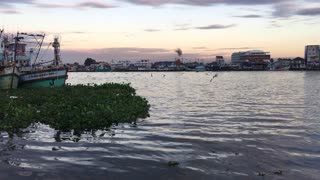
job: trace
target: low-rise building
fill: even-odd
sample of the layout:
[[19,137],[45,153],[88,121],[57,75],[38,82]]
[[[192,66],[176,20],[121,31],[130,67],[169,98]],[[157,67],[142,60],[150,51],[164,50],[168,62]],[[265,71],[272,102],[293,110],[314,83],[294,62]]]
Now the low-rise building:
[[291,62],[290,66],[290,70],[305,70],[306,68],[305,61],[306,60],[300,57],[296,57],[298,58],[294,58]]
[[216,56],[216,61],[219,65],[220,69],[221,68],[225,67],[225,61],[223,56]]
[[134,68],[135,69],[139,71],[147,71],[151,70],[152,64],[150,60],[141,60],[137,61],[133,64]]
[[152,69],[158,70],[162,70],[166,71],[171,70],[176,70],[177,68],[176,62],[174,61],[161,61],[159,62],[155,62],[152,67],[154,68]]
[[112,61],[111,63],[111,67],[113,71],[124,71],[129,69],[129,67],[132,63],[129,61],[116,61],[118,62]]

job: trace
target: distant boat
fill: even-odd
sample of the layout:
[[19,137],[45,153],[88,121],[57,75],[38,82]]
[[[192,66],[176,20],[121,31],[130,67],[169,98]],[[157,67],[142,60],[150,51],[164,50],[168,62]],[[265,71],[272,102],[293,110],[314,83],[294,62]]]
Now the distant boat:
[[200,72],[206,71],[206,70],[205,66],[201,65],[197,65],[196,67],[192,68],[186,68],[187,71],[191,71]]
[[199,65],[195,67],[195,71],[197,72],[201,72],[206,71],[206,70],[205,66],[201,65]]

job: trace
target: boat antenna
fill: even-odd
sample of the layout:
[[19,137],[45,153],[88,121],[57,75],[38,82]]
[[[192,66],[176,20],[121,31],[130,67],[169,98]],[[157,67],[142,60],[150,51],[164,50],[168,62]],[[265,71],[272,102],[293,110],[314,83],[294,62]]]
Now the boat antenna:
[[16,62],[17,54],[17,50],[19,38],[19,32],[17,32],[17,36],[13,39],[15,40],[14,43],[15,41],[14,46],[14,57],[13,62],[15,63]]

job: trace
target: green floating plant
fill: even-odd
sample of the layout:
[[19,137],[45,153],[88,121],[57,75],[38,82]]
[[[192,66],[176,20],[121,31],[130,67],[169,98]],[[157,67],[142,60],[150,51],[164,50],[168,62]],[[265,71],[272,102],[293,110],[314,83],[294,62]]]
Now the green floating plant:
[[148,112],[150,107],[146,99],[136,95],[136,90],[128,84],[123,84],[107,83],[107,84],[88,86],[90,85],[84,85],[68,86],[60,88],[45,88],[19,89],[7,91],[0,90],[0,131],[8,131],[13,132],[22,128],[26,128],[35,123],[40,123],[48,125],[52,128],[63,131],[73,130],[78,131],[87,131],[107,128],[116,123],[127,123],[134,122],[140,118],[145,118],[149,116]]

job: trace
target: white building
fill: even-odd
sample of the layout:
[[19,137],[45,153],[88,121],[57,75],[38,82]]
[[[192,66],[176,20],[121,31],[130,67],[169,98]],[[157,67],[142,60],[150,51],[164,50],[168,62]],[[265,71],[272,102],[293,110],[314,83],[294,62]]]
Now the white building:
[[131,64],[131,62],[129,61],[118,61],[116,62],[112,61],[111,64],[111,68],[114,70],[123,70],[128,69]]
[[241,52],[236,52],[232,54],[231,60],[232,64],[241,64],[247,62],[259,62],[263,61],[268,62],[270,61],[271,56],[269,52],[265,52],[261,50],[253,50],[249,51]]
[[151,70],[152,64],[150,61],[151,60],[138,60],[140,61],[136,61],[134,64],[134,66],[138,68],[138,70]]
[[309,45],[305,47],[305,61],[306,65],[319,65],[320,61],[320,45]]

